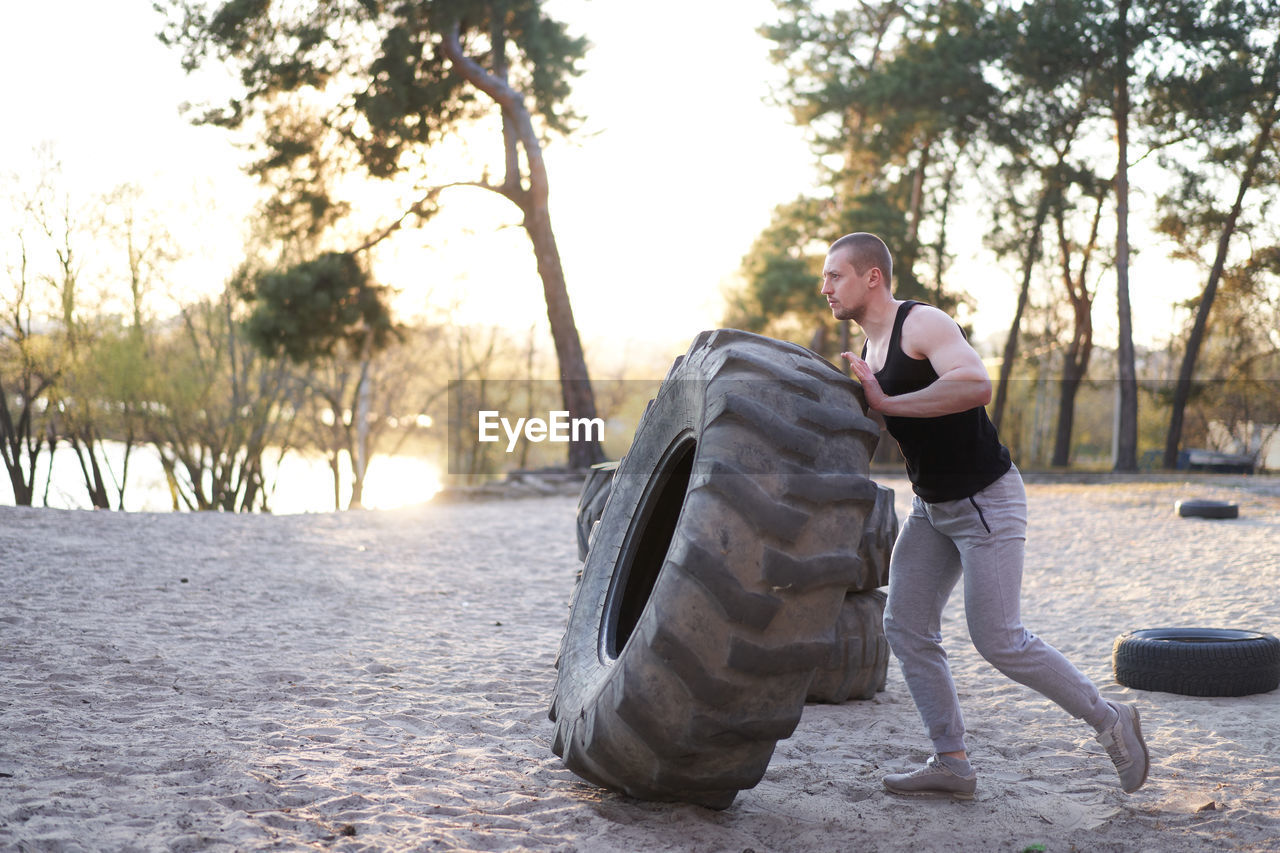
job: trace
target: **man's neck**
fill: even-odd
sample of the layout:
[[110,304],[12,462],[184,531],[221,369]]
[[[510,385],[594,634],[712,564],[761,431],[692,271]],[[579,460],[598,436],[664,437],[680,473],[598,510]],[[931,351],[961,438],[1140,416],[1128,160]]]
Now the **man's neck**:
[[870,342],[882,343],[887,341],[891,333],[901,301],[894,299],[880,300],[868,306],[865,315],[857,321]]

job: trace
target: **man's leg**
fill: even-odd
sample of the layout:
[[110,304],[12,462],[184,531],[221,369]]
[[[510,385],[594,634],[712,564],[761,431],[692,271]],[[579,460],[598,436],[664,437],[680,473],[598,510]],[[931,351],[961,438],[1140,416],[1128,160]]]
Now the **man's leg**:
[[[946,521],[935,511],[932,519],[939,529],[949,530],[960,552],[964,568],[966,612],[971,636],[978,651],[1005,675],[1035,690],[1093,726],[1111,758],[1127,793],[1139,789],[1147,778],[1149,758],[1136,707],[1104,701],[1095,685],[1057,650],[1025,629],[1020,617],[1020,597],[1026,529],[1026,498],[1021,478],[1015,467],[998,482],[980,492],[970,502],[972,513],[966,522],[963,505]],[[956,511],[956,504],[948,504],[948,512]]]
[[941,636],[940,623],[942,611],[961,574],[960,555],[954,544],[934,528],[920,499],[914,498],[912,511],[904,523],[892,552],[888,598],[885,611],[884,628],[891,649],[900,662],[907,685],[937,753],[964,751],[964,724]]
[[1113,713],[1093,683],[1056,649],[1025,629],[1020,616],[1020,599],[1026,532],[1026,500],[1022,479],[1015,468],[1010,472],[966,503],[948,504],[958,510],[956,517],[943,520],[935,513],[935,524],[952,535],[963,563],[965,606],[971,636],[977,650],[1003,674],[1045,695],[1076,717],[1084,719],[1098,729]]

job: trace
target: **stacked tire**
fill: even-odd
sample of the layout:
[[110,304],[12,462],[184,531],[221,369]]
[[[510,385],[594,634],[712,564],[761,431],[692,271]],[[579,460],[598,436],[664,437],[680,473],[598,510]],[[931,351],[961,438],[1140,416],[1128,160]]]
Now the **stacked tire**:
[[592,533],[601,516],[611,490],[613,477],[619,462],[608,462],[596,465],[589,469],[579,496],[576,529],[579,560],[585,561],[589,550]]
[[872,560],[859,559],[860,541],[879,491],[866,475],[879,430],[866,416],[860,386],[817,355],[799,346],[735,330],[702,332],[671,370],[638,427],[630,449],[614,474],[572,601],[561,651],[550,717],[556,722],[553,748],[571,771],[594,783],[643,799],[690,802],[723,809],[764,775],[777,740],[789,736],[798,722],[816,670],[830,662],[837,623],[849,589],[873,589],[881,583]]
[[890,556],[898,528],[893,490],[878,486],[875,506],[865,522],[858,557],[870,570],[861,584],[848,589],[836,626],[835,640],[829,648],[827,660],[817,671],[806,696],[809,702],[839,704],[851,699],[862,700],[870,699],[885,688],[890,651],[882,626],[887,594],[876,587],[887,586]]

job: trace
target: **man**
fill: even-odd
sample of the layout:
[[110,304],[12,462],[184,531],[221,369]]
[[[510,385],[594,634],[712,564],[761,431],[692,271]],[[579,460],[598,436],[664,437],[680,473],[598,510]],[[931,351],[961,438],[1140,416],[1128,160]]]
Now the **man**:
[[869,408],[879,413],[903,452],[915,496],[892,553],[884,628],[936,753],[922,769],[885,777],[884,787],[897,794],[927,794],[972,799],[977,777],[967,758],[964,724],[940,634],[941,612],[953,588],[962,578],[969,632],[978,651],[1003,674],[1036,690],[1094,727],[1115,765],[1126,793],[1136,791],[1146,780],[1149,761],[1136,707],[1103,700],[1097,688],[1055,649],[1022,627],[1019,602],[1026,529],[1026,502],[1022,479],[984,410],[991,397],[991,382],[981,361],[953,320],[933,306],[895,299],[891,291],[892,261],[888,248],[876,235],[860,232],[841,237],[830,248],[824,267],[822,290],[836,319],[856,321],[867,337],[861,356],[843,353],[863,387]]

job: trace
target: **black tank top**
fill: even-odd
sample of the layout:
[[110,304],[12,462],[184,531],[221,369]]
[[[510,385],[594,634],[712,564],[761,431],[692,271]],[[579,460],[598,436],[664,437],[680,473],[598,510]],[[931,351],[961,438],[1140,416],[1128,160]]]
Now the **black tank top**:
[[[930,503],[968,498],[1003,476],[1011,466],[1010,454],[1000,441],[996,430],[982,406],[965,411],[937,417],[923,418],[885,416],[884,420],[890,433],[898,443],[906,461],[907,472],[916,494]],[[929,360],[909,357],[901,348],[902,328],[907,315],[918,302],[907,300],[899,306],[889,341],[885,364],[875,375],[886,395],[896,396],[919,390],[932,384],[938,377]]]

